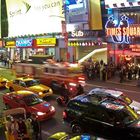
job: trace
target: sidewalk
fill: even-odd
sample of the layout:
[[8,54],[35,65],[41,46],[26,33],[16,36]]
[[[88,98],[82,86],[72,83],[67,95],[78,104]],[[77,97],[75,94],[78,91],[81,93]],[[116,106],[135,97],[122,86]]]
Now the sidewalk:
[[125,80],[124,82],[120,83],[120,80],[119,75],[118,77],[117,75],[113,77],[108,80],[104,81],[100,80],[99,78],[95,78],[92,80],[87,80],[87,83],[96,83],[94,82],[101,83],[108,83],[120,85],[130,86],[133,87],[140,87],[140,86],[138,86],[138,80],[133,80],[135,79],[131,80]]

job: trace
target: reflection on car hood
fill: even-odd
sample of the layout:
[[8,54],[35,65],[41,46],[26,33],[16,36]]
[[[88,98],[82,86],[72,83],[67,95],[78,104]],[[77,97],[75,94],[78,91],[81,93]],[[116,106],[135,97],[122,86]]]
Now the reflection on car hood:
[[79,140],[84,139],[82,140],[86,139],[84,140],[90,140],[88,139],[93,140],[91,139],[95,140],[93,139],[100,140],[106,140],[106,139],[95,136],[91,136],[90,134],[89,137],[87,137],[88,135],[86,136],[87,135],[83,136],[85,135],[80,135],[78,136],[73,137],[69,140]]
[[48,90],[50,88],[44,85],[40,84],[38,85],[37,85],[29,87],[29,89],[33,90],[37,92],[43,92],[44,90]]
[[139,131],[140,133],[140,119],[137,121],[136,121],[129,126],[130,127],[137,128]]
[[50,104],[46,102],[42,102],[42,103],[31,106],[30,107],[31,110],[35,112],[48,112],[49,110]]
[[133,100],[131,104],[130,103],[130,107],[137,111],[140,111],[140,103],[136,101]]
[[65,138],[69,135],[65,132],[58,132],[49,137],[50,139],[54,139],[58,140],[62,138]]

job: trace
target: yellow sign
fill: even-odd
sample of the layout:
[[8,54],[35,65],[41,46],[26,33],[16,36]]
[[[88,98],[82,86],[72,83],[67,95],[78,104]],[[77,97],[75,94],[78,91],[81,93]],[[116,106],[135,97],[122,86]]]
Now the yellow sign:
[[102,22],[101,11],[101,7],[100,0],[90,0],[90,20],[91,18],[90,23],[90,30],[102,30]]
[[15,41],[7,41],[5,44],[5,46],[16,46],[16,45]]
[[15,48],[17,46],[5,46],[5,48]]
[[36,39],[36,45],[41,46],[55,46],[56,44],[56,38],[39,38],[41,39]]

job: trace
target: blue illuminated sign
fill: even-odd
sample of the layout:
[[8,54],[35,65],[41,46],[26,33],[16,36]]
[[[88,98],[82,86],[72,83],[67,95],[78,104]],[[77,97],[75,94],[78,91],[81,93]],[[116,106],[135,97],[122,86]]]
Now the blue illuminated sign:
[[107,21],[105,26],[106,30],[107,37],[108,36],[110,36],[112,41],[115,43],[124,43],[128,44],[130,43],[129,32],[130,34],[129,23],[130,25],[129,21],[129,18],[125,15],[124,15],[120,17],[120,21],[116,20],[115,19],[112,14],[108,19],[108,21]]
[[81,135],[81,140],[90,140],[90,135]]
[[31,47],[33,43],[33,39],[26,38],[28,39],[20,39],[16,40],[16,46],[19,47]]

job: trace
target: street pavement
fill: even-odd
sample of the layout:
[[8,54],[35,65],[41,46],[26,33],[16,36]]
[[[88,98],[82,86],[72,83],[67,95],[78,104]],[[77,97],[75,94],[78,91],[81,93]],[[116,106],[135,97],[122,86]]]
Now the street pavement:
[[[126,92],[129,97],[135,100],[140,102],[140,87],[138,86],[137,85],[137,80],[132,80],[130,81],[128,80],[122,83],[119,82],[119,77],[117,76],[114,77],[106,81],[101,81],[100,79],[96,78],[97,79],[87,80],[86,82],[85,91],[87,92],[93,88],[96,87],[103,87],[110,88],[123,91]],[[54,99],[49,101],[52,105],[54,105],[57,111],[56,110],[56,114],[53,119],[51,119],[42,123],[42,136],[43,140],[46,140],[46,138],[54,133],[61,131],[65,131],[70,133],[70,132],[62,122],[62,113],[64,109],[64,107],[58,106],[55,99],[56,97]],[[4,67],[1,67],[0,70],[0,74],[4,76],[9,77],[13,75],[11,71],[12,70]],[[3,110],[4,106],[2,102],[2,95],[7,92],[8,92],[8,90],[2,89],[0,91],[0,110]],[[3,137],[0,136],[0,140],[4,140]]]

